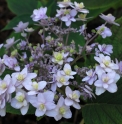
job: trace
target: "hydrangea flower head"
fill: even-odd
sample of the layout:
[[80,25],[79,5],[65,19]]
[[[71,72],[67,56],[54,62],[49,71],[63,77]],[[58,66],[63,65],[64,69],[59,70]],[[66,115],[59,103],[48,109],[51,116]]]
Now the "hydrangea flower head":
[[20,109],[22,115],[25,115],[27,112],[29,108],[29,100],[28,102],[29,98],[29,97],[24,90],[19,90],[21,89],[17,90],[15,98],[12,98],[11,103],[11,105],[13,108]]
[[70,5],[73,3],[69,1],[71,0],[65,0],[62,2],[57,2],[59,7],[62,8],[70,6]]
[[65,104],[68,106],[71,106],[71,104],[74,108],[79,109],[81,108],[79,104],[77,103],[80,102],[79,99],[80,96],[80,92],[78,90],[72,91],[70,87],[68,85],[65,90],[66,96],[67,96],[65,100]]
[[6,44],[3,46],[7,49],[8,49],[14,45],[18,40],[16,42],[14,37],[12,37],[12,38],[10,38],[6,40]]
[[101,52],[105,54],[109,55],[114,52],[112,50],[113,48],[113,46],[111,45],[102,44],[101,46],[99,43],[98,48],[99,49],[95,49],[96,53],[96,55],[97,55]]
[[24,30],[25,29],[26,29],[29,24],[29,22],[22,23],[24,22],[20,21],[18,25],[17,26],[17,27],[12,28],[14,29],[16,33],[23,32]]
[[20,70],[20,66],[18,66],[18,64],[17,59],[13,57],[9,57],[6,55],[3,56],[4,64],[10,68],[11,69],[16,70],[14,71],[19,71]]
[[64,54],[64,52],[53,52],[53,55],[52,62],[57,63],[60,65],[64,64],[63,63],[63,59],[68,55]]
[[[25,84],[26,85],[27,82],[31,82],[31,79],[35,78],[37,75],[36,73],[28,73],[28,69],[26,67],[20,72],[16,72],[12,74],[12,76],[13,82],[14,82],[16,87],[21,87]],[[26,87],[27,86],[25,86],[25,87]]]
[[70,107],[65,105],[65,102],[63,97],[60,97],[58,101],[57,105],[55,109],[50,112],[55,113],[55,116],[54,117],[57,122],[59,120],[63,117],[67,119],[71,118],[72,114],[70,110]]
[[46,16],[47,8],[48,7],[43,7],[45,8],[42,7],[38,9],[36,9],[34,10],[32,15],[31,16],[32,20],[34,21],[38,21],[42,19],[47,19],[47,14]]
[[71,25],[71,21],[75,22],[77,20],[74,18],[77,14],[77,11],[75,9],[71,9],[73,10],[70,10],[69,14],[67,14],[60,19],[65,22],[66,26],[70,26]]
[[99,78],[94,84],[96,87],[96,95],[100,95],[106,91],[106,90],[111,93],[113,93],[117,91],[117,87],[116,83],[120,78],[120,74],[119,76],[116,72],[112,71],[113,72],[110,72],[106,74],[107,73],[103,73],[99,75],[98,74]]
[[102,68],[107,72],[112,72],[110,71],[115,70],[119,69],[118,65],[112,62],[110,56],[104,56],[103,54],[99,54],[99,57],[94,57],[95,60],[100,63],[100,67]]
[[56,76],[57,84],[58,87],[62,87],[64,85],[68,85],[69,83],[68,79],[69,81],[69,77],[64,75],[62,75],[60,71],[58,71]]
[[118,26],[121,26],[117,23],[113,21],[115,21],[115,17],[111,14],[106,15],[102,14],[99,16],[107,22],[107,23],[114,24]]
[[84,13],[89,13],[89,11],[85,9],[82,9],[85,7],[82,1],[81,3],[74,2],[74,7],[72,4],[71,7],[72,7],[78,11]]
[[99,33],[102,37],[103,38],[110,37],[112,34],[111,30],[104,25],[98,27],[96,28],[98,35]]
[[63,70],[62,72],[61,70],[61,74],[69,77],[69,79],[72,78],[70,79],[74,79],[73,75],[75,75],[77,73],[71,70],[71,66],[69,64],[65,64]]
[[30,99],[30,103],[35,107],[37,108],[35,114],[37,117],[44,116],[42,115],[47,114],[47,112],[55,108],[57,106],[55,105],[53,99],[54,101],[54,93],[51,91],[47,91],[43,93],[40,93],[37,95],[38,96],[32,99]]
[[89,85],[92,85],[93,83],[97,78],[96,73],[95,75],[95,71],[94,71],[91,69],[85,73],[88,75],[81,80],[84,81],[88,82]]
[[47,84],[47,82],[46,81],[42,81],[38,82],[38,83],[34,81],[35,82],[28,81],[30,82],[25,83],[24,86],[29,92],[28,91],[28,95],[34,95],[38,93],[40,91],[44,89]]

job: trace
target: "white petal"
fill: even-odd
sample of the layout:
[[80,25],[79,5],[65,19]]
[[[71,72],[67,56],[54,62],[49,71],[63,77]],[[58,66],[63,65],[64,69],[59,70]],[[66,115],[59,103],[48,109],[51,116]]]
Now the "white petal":
[[30,91],[26,94],[30,95],[34,95],[38,93],[37,91]]
[[2,117],[6,115],[6,108],[2,108],[4,109],[0,109],[0,114]]
[[44,93],[44,97],[46,101],[48,101],[52,102],[54,98],[54,93],[51,91],[47,91],[45,92]]
[[72,93],[72,91],[70,87],[68,85],[65,89],[66,96],[68,97],[70,93],[71,95]]
[[106,90],[112,93],[116,92],[117,90],[117,85],[114,83],[110,84],[109,84],[108,88]]
[[73,105],[73,100],[68,98],[65,98],[65,105],[69,106]]
[[71,66],[69,64],[65,64],[64,67],[64,71],[68,70],[66,69],[71,70]]
[[62,115],[58,114],[54,117],[56,121],[60,120],[62,117]]
[[37,97],[38,101],[42,103],[45,103],[45,98],[43,94],[44,93],[39,93]]
[[22,115],[25,115],[27,113],[29,106],[29,105],[25,106],[20,109]]
[[70,11],[70,15],[73,16],[73,17],[77,15],[77,11],[74,9]]
[[22,104],[18,102],[14,97],[11,101],[11,106],[14,108],[18,109],[22,107]]
[[9,92],[10,94],[14,92],[15,91],[15,87],[11,85],[10,86],[8,90],[8,94]]
[[79,104],[76,102],[74,102],[73,105],[74,108],[79,109],[81,108]]
[[67,119],[72,117],[72,113],[71,113],[70,109],[67,111],[66,112],[63,116],[64,118],[68,118]]
[[105,89],[101,87],[96,87],[96,93],[95,91],[96,95],[100,95],[105,92]]
[[45,81],[41,81],[39,82],[38,83],[38,90],[40,90],[44,89],[44,88],[47,84],[47,82]]
[[58,101],[57,105],[60,107],[62,107],[64,103],[64,99],[65,98],[61,97],[60,98]]
[[38,109],[36,109],[35,115],[38,117],[43,116],[45,113],[45,111],[41,111]]
[[47,110],[50,110],[55,108],[56,106],[54,103],[48,102],[45,104]]
[[51,110],[46,111],[46,113],[44,114],[50,117],[54,117],[58,114],[57,110],[56,112],[55,109]]
[[65,21],[66,26],[70,26],[71,25],[71,21],[70,20],[66,22]]
[[104,83],[103,84],[103,88],[107,89],[108,88],[108,84]]
[[101,80],[98,80],[93,84],[98,87],[102,87],[103,83]]

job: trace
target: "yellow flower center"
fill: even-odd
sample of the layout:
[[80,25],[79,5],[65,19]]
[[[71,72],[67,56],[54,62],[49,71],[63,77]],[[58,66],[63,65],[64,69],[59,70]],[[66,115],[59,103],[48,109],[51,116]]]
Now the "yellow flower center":
[[108,16],[112,16],[112,14],[108,14],[107,16],[110,17]]
[[66,111],[64,107],[60,107],[59,109],[59,113],[63,115],[64,115]]
[[110,62],[111,61],[104,61],[102,62],[106,65],[104,66],[109,66]]
[[58,62],[62,60],[63,59],[63,55],[60,53],[58,53],[54,55],[55,60]]
[[78,96],[75,92],[72,96],[73,99],[77,99],[78,97]]
[[38,90],[38,83],[36,82],[35,81],[32,85],[35,90]]
[[66,71],[65,69],[65,74],[68,75],[70,75],[71,71],[72,70],[67,69]]
[[44,104],[40,104],[39,108],[42,110],[46,107],[45,106]]
[[25,95],[21,95],[14,97],[18,100],[16,101],[23,102],[25,97],[23,96]]
[[85,19],[87,14],[80,14],[79,13],[78,18],[83,19]]
[[23,81],[25,77],[24,76],[23,74],[19,74],[17,78],[18,81]]
[[0,86],[1,89],[6,89],[7,85],[6,86],[6,82],[2,82]]
[[104,80],[102,81],[106,83],[110,80],[108,79],[110,78],[106,77],[101,80]]
[[63,13],[66,15],[70,13],[70,12],[71,11],[67,10]]
[[82,3],[78,4],[78,6],[80,9],[84,8],[84,4],[81,2]]
[[59,81],[63,84],[65,82],[65,78],[64,77],[60,77],[60,80]]

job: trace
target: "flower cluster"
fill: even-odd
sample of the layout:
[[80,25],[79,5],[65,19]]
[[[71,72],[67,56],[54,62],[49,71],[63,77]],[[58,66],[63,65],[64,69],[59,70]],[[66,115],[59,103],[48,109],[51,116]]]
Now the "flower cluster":
[[[112,93],[117,92],[117,87],[116,83],[120,78],[122,74],[122,62],[118,62],[117,58],[115,63],[110,56],[113,52],[113,46],[109,44],[110,45],[95,43],[89,43],[100,34],[103,38],[110,37],[112,34],[111,30],[105,26],[107,23],[114,24],[118,26],[120,25],[114,22],[115,18],[114,16],[101,14],[100,17],[106,21],[105,23],[100,26],[96,28],[94,34],[87,33],[86,28],[86,24],[82,25],[77,29],[72,27],[72,23],[79,21],[86,22],[88,18],[86,18],[86,14],[90,12],[86,9],[84,9],[84,4],[75,2],[73,3],[69,0],[65,0],[62,2],[58,2],[59,9],[56,14],[54,18],[49,17],[46,15],[47,9],[42,7],[34,10],[31,16],[32,19],[40,29],[39,34],[41,43],[33,44],[29,42],[31,33],[32,33],[36,30],[31,27],[29,27],[29,23],[20,21],[18,25],[13,28],[16,33],[20,33],[21,35],[20,39],[16,39],[14,37],[7,39],[5,44],[0,44],[0,49],[3,48],[7,51],[0,60],[0,73],[1,77],[0,82],[0,115],[5,117],[6,111],[6,106],[8,102],[14,109],[19,109],[22,115],[27,114],[30,104],[35,108],[35,115],[38,117],[45,115],[50,117],[54,117],[58,121],[63,117],[68,119],[72,117],[72,113],[70,109],[72,106],[76,109],[81,109],[81,100],[90,98],[91,99],[96,95],[100,95],[106,91]],[[83,46],[76,46],[75,41],[70,41],[68,40],[70,33],[78,33],[83,36],[86,42]],[[94,56],[94,66],[88,65],[88,67],[83,66],[84,61],[79,60],[85,56]],[[79,66],[77,66],[77,62],[82,64]],[[95,87],[95,93],[93,92]]]

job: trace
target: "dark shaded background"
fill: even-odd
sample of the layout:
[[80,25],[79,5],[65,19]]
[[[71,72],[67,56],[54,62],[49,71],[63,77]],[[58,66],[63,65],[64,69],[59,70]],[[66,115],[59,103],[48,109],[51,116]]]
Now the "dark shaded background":
[[6,23],[10,23],[8,22],[15,16],[12,12],[11,14],[11,11],[8,9],[7,4],[5,0],[0,0],[0,43],[4,42],[6,40],[4,39],[8,39],[7,38],[11,32],[10,30],[8,31],[1,31],[1,29],[2,29],[8,24]]

